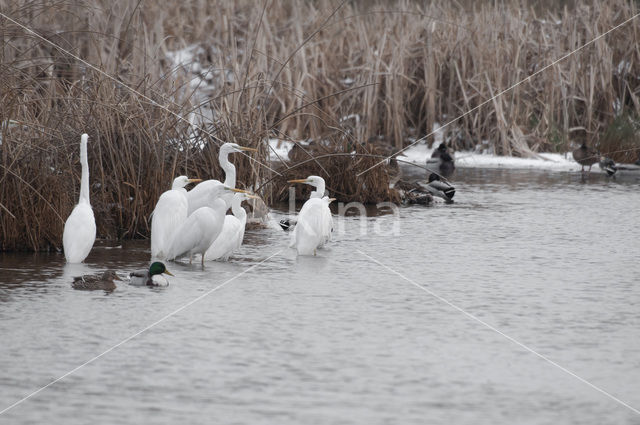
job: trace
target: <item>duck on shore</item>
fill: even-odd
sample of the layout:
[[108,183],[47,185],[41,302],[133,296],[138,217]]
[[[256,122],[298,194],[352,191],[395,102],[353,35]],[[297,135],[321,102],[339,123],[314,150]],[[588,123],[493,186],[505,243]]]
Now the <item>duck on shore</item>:
[[582,166],[581,172],[584,173],[584,167],[587,166],[589,167],[588,172],[590,172],[592,165],[598,162],[600,158],[596,150],[587,147],[584,141],[581,146],[572,152],[574,160]]
[[75,276],[72,285],[73,289],[80,290],[102,290],[110,292],[116,289],[116,285],[113,280],[122,280],[114,270],[108,270],[98,275],[87,275],[76,277]]
[[445,176],[448,176],[452,174],[455,168],[453,155],[449,153],[447,146],[443,141],[433,152],[430,158],[427,159],[427,167],[438,167],[439,173]]

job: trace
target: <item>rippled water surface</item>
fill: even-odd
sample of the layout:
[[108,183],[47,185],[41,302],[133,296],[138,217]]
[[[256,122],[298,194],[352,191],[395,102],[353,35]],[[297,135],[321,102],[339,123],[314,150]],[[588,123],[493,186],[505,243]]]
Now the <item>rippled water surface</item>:
[[83,267],[68,268],[61,254],[0,254],[0,411],[95,357],[102,356],[0,415],[0,424],[176,424],[232,423],[237,424],[640,424],[640,415],[507,338],[511,337],[635,409],[640,409],[640,293],[639,242],[640,180],[630,178],[613,181],[596,174],[581,183],[580,174],[506,170],[458,170],[453,179],[458,189],[455,204],[400,208],[399,215],[351,216],[337,220],[335,241],[315,258],[296,258],[285,233],[276,229],[248,230],[244,247],[229,263],[209,263],[204,266],[168,263],[175,276],[167,288],[138,288],[122,284],[112,293],[74,291],[70,285],[72,275],[113,268],[124,274],[149,264],[148,243],[127,243],[121,247],[96,246]]

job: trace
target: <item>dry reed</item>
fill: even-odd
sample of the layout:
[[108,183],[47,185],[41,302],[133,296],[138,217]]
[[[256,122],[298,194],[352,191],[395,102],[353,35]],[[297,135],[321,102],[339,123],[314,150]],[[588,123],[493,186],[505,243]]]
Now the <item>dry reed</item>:
[[[80,133],[90,133],[91,194],[100,238],[147,237],[149,215],[157,198],[177,174],[220,178],[216,148],[222,140],[261,148],[257,159],[264,163],[268,155],[267,137],[328,142],[327,152],[344,153],[347,145],[361,153],[376,153],[364,142],[381,138],[396,148],[430,131],[436,122],[442,123],[465,112],[637,13],[636,3],[626,0],[599,0],[542,11],[526,1],[467,3],[370,2],[290,1],[141,2],[136,0],[104,1],[0,0],[0,11],[34,29],[39,35],[69,50],[168,109],[161,108],[56,49],[7,20],[0,17],[0,250],[60,248],[63,221],[76,203],[79,186],[78,142]],[[468,115],[446,130],[445,136],[455,149],[472,148],[487,139],[497,154],[526,156],[538,151],[568,151],[581,140],[612,153],[616,148],[615,137],[600,138],[619,116],[639,117],[639,21],[634,21]],[[310,161],[285,173],[284,179],[335,171],[343,177],[329,177],[329,187],[344,200],[378,201],[388,196],[386,169],[380,168],[362,181],[354,179],[353,170],[372,166],[373,157],[341,157]],[[267,201],[282,200],[284,184],[280,176],[265,184],[274,174],[257,163],[236,155],[240,186],[260,188]],[[166,53],[194,45],[200,47],[194,58],[203,69],[175,66]],[[210,109],[203,130],[194,130],[173,115],[201,114],[201,102]],[[204,100],[191,82],[196,74],[209,84]],[[639,146],[635,130],[626,140],[625,150]]]

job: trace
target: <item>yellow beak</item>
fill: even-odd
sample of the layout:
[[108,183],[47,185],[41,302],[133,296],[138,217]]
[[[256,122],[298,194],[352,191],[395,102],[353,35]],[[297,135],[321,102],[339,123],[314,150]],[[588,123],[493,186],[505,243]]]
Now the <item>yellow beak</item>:
[[191,183],[198,183],[202,181],[202,179],[188,179],[188,182]]
[[239,147],[240,150],[245,151],[257,152],[258,150],[254,148],[246,147]]
[[337,198],[329,198],[329,203],[332,203],[330,202],[336,201]]
[[307,179],[296,179],[292,180],[289,180],[286,182],[291,183],[307,183]]
[[248,191],[240,189],[232,188],[225,187],[226,190],[229,190],[237,193],[241,193],[252,194]]
[[256,195],[250,194],[247,197],[247,198],[252,199],[260,199],[260,197]]
[[167,274],[171,276],[174,276],[172,273],[167,270],[166,270],[162,273]]

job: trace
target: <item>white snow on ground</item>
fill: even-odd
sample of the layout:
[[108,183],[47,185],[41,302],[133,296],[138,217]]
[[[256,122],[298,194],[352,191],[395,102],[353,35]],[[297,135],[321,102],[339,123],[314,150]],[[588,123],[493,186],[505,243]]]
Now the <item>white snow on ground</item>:
[[270,159],[273,161],[288,160],[288,153],[290,149],[294,146],[294,143],[290,141],[275,139],[269,139],[270,153],[269,151]]
[[[522,169],[536,169],[560,171],[580,171],[581,166],[574,161],[571,153],[564,154],[550,153],[540,153],[539,156],[545,159],[511,157],[477,153],[473,152],[457,151],[455,155],[455,166],[462,168],[499,168]],[[424,143],[419,143],[406,150],[397,157],[401,160],[424,166],[426,161],[437,146],[434,142],[434,148],[430,148]],[[294,144],[293,142],[274,139],[270,139],[269,143],[271,147],[270,159],[277,162],[279,157],[286,160],[288,152]],[[600,172],[599,166],[594,165],[591,172]],[[277,152],[277,157],[273,151]]]
[[[579,171],[582,167],[574,161],[571,153],[564,154],[550,153],[540,153],[539,156],[544,159],[530,158],[524,158],[501,156],[489,154],[484,154],[468,151],[457,151],[455,154],[455,166],[462,168],[485,168],[540,169],[562,171]],[[426,143],[420,143],[402,152],[405,156],[400,155],[399,158],[412,163],[420,165],[424,165],[434,150],[427,147]],[[600,171],[596,164],[591,171]],[[437,147],[434,143],[434,148]]]

